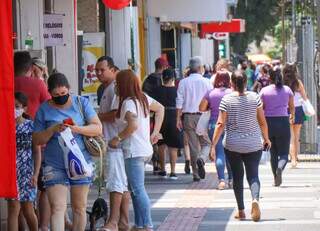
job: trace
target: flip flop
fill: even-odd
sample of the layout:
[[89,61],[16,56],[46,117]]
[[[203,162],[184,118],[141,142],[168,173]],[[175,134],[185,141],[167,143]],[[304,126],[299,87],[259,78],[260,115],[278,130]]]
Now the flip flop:
[[113,231],[111,229],[105,228],[101,227],[103,228],[99,228],[95,231]]

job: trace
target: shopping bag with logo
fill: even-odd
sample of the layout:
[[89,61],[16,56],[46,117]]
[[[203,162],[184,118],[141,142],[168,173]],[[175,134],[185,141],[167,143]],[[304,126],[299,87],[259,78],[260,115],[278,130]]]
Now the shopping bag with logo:
[[205,112],[201,115],[199,120],[197,124],[196,131],[197,134],[201,136],[206,135],[208,133],[208,129],[210,117],[211,115],[210,110],[209,112]]
[[59,143],[64,153],[64,160],[67,173],[70,179],[76,180],[82,178],[91,177],[93,173],[93,168],[92,164],[87,162],[84,157],[84,156],[75,139],[70,128],[66,128],[63,132],[60,133],[59,139]]

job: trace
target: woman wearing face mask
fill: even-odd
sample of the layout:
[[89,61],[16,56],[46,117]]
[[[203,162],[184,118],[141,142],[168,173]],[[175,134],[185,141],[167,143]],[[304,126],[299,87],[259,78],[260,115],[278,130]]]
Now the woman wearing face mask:
[[17,176],[18,198],[8,199],[8,216],[7,223],[10,230],[18,230],[18,219],[20,210],[22,211],[30,231],[34,231],[38,230],[38,221],[33,207],[33,203],[36,198],[36,189],[40,166],[41,157],[40,154],[40,150],[38,146],[32,145],[32,133],[34,129],[33,121],[25,118],[25,114],[28,99],[22,92],[15,92],[15,109],[16,131],[16,172]]
[[[45,166],[43,170],[44,186],[46,189],[51,208],[51,231],[60,231],[65,229],[64,216],[66,210],[68,189],[70,188],[71,196],[71,205],[73,213],[73,230],[84,231],[86,224],[86,210],[87,198],[89,190],[89,186],[92,181],[92,177],[82,178],[79,180],[70,180],[65,169],[63,153],[58,141],[59,133],[63,131],[66,127],[70,127],[77,142],[87,162],[91,162],[91,157],[85,147],[83,140],[83,135],[88,136],[95,136],[102,133],[102,126],[94,110],[87,99],[81,97],[80,101],[86,121],[81,116],[78,96],[71,96],[69,93],[70,86],[65,76],[60,73],[55,73],[50,76],[48,80],[48,89],[52,99],[42,104],[36,115],[35,122],[34,142],[39,145],[46,145],[44,152],[44,160]],[[63,124],[64,119],[72,118],[73,125]]]

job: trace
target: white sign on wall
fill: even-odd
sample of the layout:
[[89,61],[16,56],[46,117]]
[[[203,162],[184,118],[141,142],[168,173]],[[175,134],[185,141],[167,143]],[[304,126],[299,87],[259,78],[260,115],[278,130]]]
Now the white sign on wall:
[[64,15],[60,14],[45,14],[43,20],[43,26],[44,30],[43,34],[44,38],[44,43],[45,47],[58,46],[64,46],[63,20]]
[[227,21],[227,5],[226,0],[147,0],[148,16],[159,18],[161,22],[206,22]]

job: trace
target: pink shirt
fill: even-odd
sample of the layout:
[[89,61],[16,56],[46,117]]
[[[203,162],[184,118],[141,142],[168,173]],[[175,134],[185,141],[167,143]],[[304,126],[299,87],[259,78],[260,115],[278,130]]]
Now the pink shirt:
[[50,94],[48,92],[47,87],[43,81],[39,79],[31,77],[20,76],[16,76],[14,81],[15,87],[15,92],[20,92],[25,94],[28,98],[28,106],[27,113],[33,120],[34,118],[36,113],[41,104],[51,98]]

